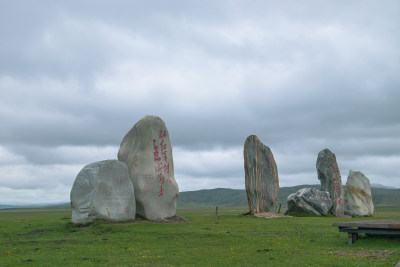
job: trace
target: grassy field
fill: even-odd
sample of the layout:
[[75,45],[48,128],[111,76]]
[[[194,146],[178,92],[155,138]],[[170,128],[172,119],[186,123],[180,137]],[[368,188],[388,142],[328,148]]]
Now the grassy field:
[[258,218],[240,215],[245,212],[245,208],[220,208],[217,218],[214,209],[178,209],[177,214],[190,221],[190,223],[168,224],[160,224],[148,222],[134,223],[110,223],[98,221],[89,227],[75,227],[70,224],[70,210],[45,210],[41,209],[21,210],[0,210],[0,266],[63,266],[67,265],[94,266],[254,266],[260,265],[277,266],[393,266],[400,261],[400,237],[369,237],[363,236],[352,246],[347,245],[347,235],[331,225],[338,221],[390,218],[400,218],[400,207],[378,207],[374,218],[357,218],[311,217],[272,219]]

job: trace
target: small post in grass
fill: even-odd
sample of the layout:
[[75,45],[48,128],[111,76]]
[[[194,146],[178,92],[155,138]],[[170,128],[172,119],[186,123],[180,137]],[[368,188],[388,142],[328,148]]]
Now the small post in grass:
[[216,218],[218,215],[218,205],[216,207],[215,214]]

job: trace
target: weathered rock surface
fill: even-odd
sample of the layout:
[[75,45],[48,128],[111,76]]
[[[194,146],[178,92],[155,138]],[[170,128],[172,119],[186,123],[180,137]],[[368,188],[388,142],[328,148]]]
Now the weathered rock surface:
[[245,176],[246,190],[250,212],[256,213],[267,212],[274,212],[279,199],[279,182],[277,166],[272,153],[269,147],[264,145],[255,135],[250,135],[246,140],[244,144],[244,162]]
[[365,216],[372,216],[374,212],[374,205],[372,200],[372,196],[370,186],[370,182],[368,178],[362,173],[358,171],[354,171],[350,170],[349,173],[346,184],[345,197],[345,213],[350,215]]
[[84,224],[92,222],[96,219],[106,219],[114,221],[122,221],[135,219],[135,214],[136,208],[134,190],[126,164],[117,160],[108,160],[90,164],[84,167],[78,174],[75,180],[70,194],[72,213],[72,222],[76,224]]
[[319,190],[315,188],[304,188],[299,190],[295,193],[288,196],[287,203],[287,209],[285,213],[286,214],[291,211],[300,211],[321,216],[322,215],[326,215],[332,207],[332,203],[329,192]]
[[118,159],[126,163],[128,167],[131,179],[134,185],[136,201],[136,213],[141,216],[150,220],[162,219],[174,216],[176,213],[176,205],[179,192],[179,188],[174,176],[174,168],[171,145],[168,131],[164,123],[161,118],[154,116],[146,116],[134,125],[134,126],[126,135],[122,141],[120,147],[118,154]]
[[335,154],[328,149],[325,149],[319,152],[316,164],[317,171],[319,179],[321,183],[321,191],[327,191],[330,193],[330,197],[332,201],[332,207],[331,211],[334,216],[344,216],[344,194],[342,184],[341,177],[336,158]]

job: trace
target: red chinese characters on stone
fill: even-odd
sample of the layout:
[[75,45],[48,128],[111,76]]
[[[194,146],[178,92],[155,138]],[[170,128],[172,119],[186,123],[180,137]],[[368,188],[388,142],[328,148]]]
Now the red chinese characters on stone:
[[157,140],[153,139],[153,147],[154,161],[156,162],[161,160],[160,156],[159,158],[159,154],[158,150],[160,148],[156,145],[156,141]]
[[159,197],[163,196],[165,188],[162,186],[166,183],[173,183],[169,177],[169,170],[170,166],[168,158],[168,154],[167,145],[165,139],[167,135],[166,131],[160,130],[158,134],[158,139],[153,139],[153,151],[155,166],[155,171],[157,174],[157,181],[160,185],[160,189],[157,194],[158,198]]
[[164,141],[164,140],[163,138],[160,144],[161,150],[161,152],[166,151],[166,145]]
[[159,190],[158,195],[159,197],[163,196],[163,192],[164,190],[161,184],[160,188],[160,192]]
[[169,178],[169,162],[163,166],[164,174],[165,172],[168,176]]
[[164,184],[165,177],[160,173],[158,175],[159,182],[162,184]]
[[[340,177],[340,173],[338,177],[336,175],[336,173],[339,173],[339,170],[337,165],[336,164],[331,166],[331,170],[333,174],[334,182],[333,180],[334,186],[334,193],[336,200],[336,205],[342,205],[344,204],[343,195],[343,191],[341,190],[342,186]],[[338,179],[339,177],[339,182],[338,184]]]
[[328,201],[331,199],[329,197],[325,197],[315,196],[310,196],[309,199],[312,200],[323,200]]
[[166,131],[164,131],[160,130],[159,135],[159,139],[162,139],[166,137]]

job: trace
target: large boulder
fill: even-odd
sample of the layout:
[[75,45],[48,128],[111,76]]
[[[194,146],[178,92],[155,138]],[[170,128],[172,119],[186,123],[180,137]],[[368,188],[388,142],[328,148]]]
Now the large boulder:
[[136,201],[136,213],[141,216],[150,220],[162,219],[174,216],[176,213],[176,205],[179,192],[179,188],[174,176],[174,168],[171,144],[168,131],[162,119],[155,116],[146,116],[134,125],[134,127],[126,134],[121,143],[118,155],[118,159],[126,163],[128,167],[131,179],[134,185]]
[[272,153],[269,147],[264,145],[255,135],[250,135],[246,140],[244,144],[244,162],[246,191],[247,195],[250,212],[256,213],[267,212],[274,212],[279,199],[279,182],[277,166]]
[[72,213],[72,222],[76,224],[86,224],[92,222],[96,219],[105,219],[115,221],[123,221],[135,219],[135,214],[136,208],[134,190],[126,164],[117,160],[108,160],[90,164],[84,167],[78,174],[75,180],[70,194]]
[[328,149],[325,149],[319,152],[316,164],[317,171],[319,179],[321,183],[321,191],[327,191],[330,193],[330,197],[332,201],[332,207],[331,211],[334,216],[344,216],[344,194],[342,184],[341,177],[336,158],[335,154]]
[[286,214],[291,211],[300,211],[320,216],[325,215],[329,212],[332,206],[332,201],[331,201],[329,192],[319,190],[315,188],[304,188],[299,190],[295,193],[288,196],[287,201],[287,209],[285,213]]
[[350,170],[349,173],[346,184],[345,197],[345,213],[353,215],[362,216],[372,216],[374,212],[374,205],[372,200],[372,196],[370,186],[370,182],[368,178],[364,174],[359,171],[354,171]]

